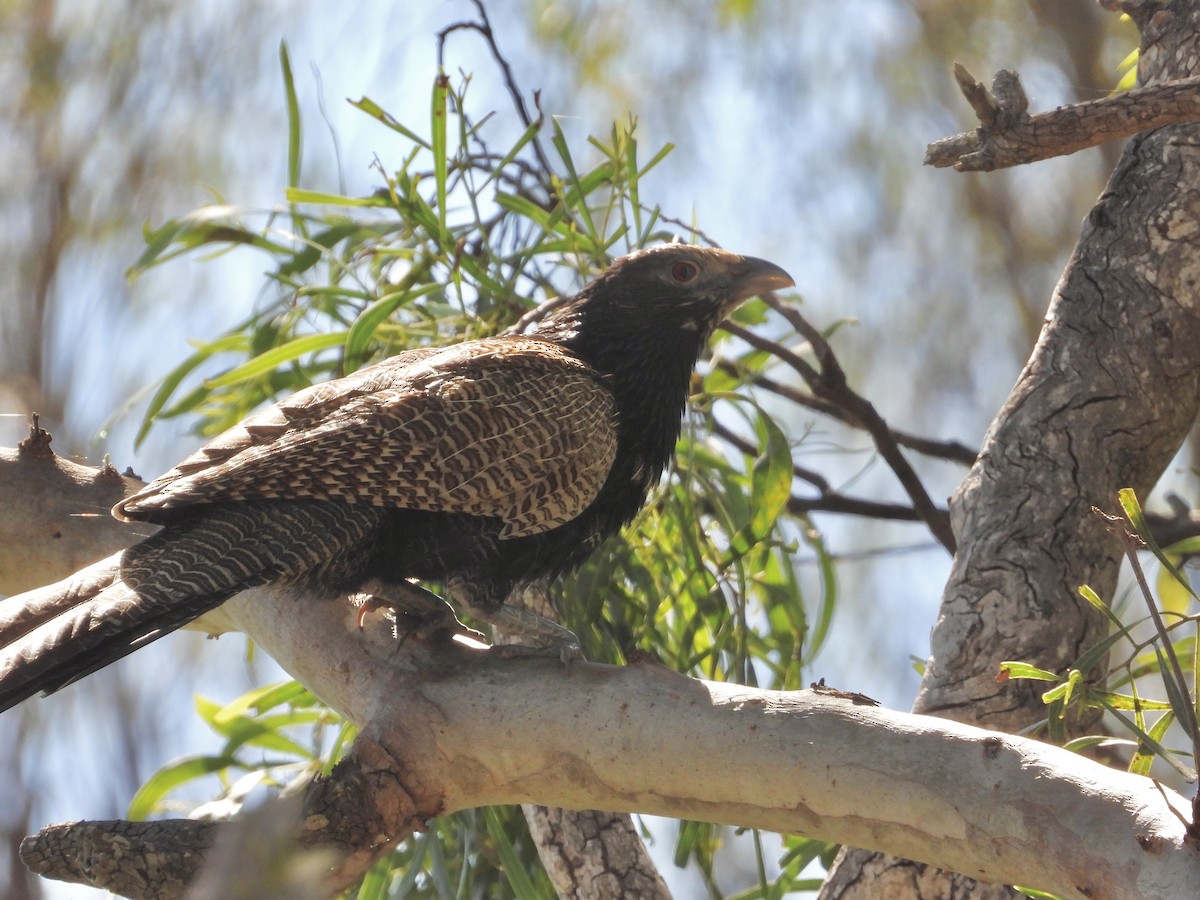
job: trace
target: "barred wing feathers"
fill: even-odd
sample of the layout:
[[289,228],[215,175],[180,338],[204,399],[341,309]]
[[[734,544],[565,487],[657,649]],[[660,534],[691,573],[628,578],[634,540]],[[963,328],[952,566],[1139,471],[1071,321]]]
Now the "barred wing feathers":
[[250,500],[314,500],[492,516],[503,521],[502,539],[545,532],[577,517],[596,498],[616,455],[616,403],[598,374],[573,354],[551,342],[530,338],[501,337],[469,342],[442,350],[407,353],[339,380],[306,389],[234,427],[114,509],[119,518],[168,521],[174,510],[198,504]]

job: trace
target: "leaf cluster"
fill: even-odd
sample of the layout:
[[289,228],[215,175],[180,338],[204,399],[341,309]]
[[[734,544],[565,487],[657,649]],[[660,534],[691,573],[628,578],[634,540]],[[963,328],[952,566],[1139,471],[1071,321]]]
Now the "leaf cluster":
[[[1134,491],[1125,488],[1118,496],[1124,517],[1101,515],[1120,539],[1148,614],[1129,623],[1087,585],[1080,586],[1079,595],[1108,618],[1113,628],[1109,637],[1081,655],[1065,674],[1053,673],[1024,662],[1003,662],[1001,677],[1025,678],[1054,685],[1041,694],[1049,713],[1044,725],[1053,739],[1076,751],[1099,750],[1111,756],[1124,755],[1130,772],[1149,776],[1155,759],[1164,763],[1183,781],[1195,782],[1200,761],[1200,728],[1197,724],[1200,693],[1200,646],[1195,631],[1198,617],[1185,611],[1200,599],[1180,565],[1200,547],[1194,537],[1165,548],[1158,546]],[[1088,710],[1101,712],[1118,727],[1117,737],[1097,732],[1068,740],[1067,723]],[[1148,551],[1160,565],[1156,589],[1151,588],[1140,559],[1141,551]],[[1147,685],[1161,687],[1163,696],[1157,699],[1143,693]],[[1188,832],[1200,835],[1195,808]],[[1187,741],[1187,747],[1172,746],[1180,734]]]

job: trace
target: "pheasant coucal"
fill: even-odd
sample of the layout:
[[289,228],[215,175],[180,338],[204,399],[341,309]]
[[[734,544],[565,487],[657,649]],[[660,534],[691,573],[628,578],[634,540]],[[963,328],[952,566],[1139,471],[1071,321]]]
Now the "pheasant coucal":
[[335,598],[375,584],[405,586],[408,579],[442,581],[449,596],[487,619],[500,612],[510,590],[567,572],[636,514],[670,459],[680,428],[692,371],[716,324],[745,298],[794,284],[785,271],[766,261],[706,248],[670,244],[624,256],[575,296],[556,305],[525,333],[408,351],[342,378],[307,388],[248,418],[115,507],[117,518],[165,526],[151,537],[56,584],[0,601],[0,711],[40,691],[51,693],[189,622],[245,589],[270,583],[303,581]]

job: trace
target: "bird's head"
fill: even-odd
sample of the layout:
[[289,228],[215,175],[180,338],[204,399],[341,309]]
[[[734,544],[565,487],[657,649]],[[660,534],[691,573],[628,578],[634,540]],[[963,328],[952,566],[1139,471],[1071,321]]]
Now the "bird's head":
[[672,244],[641,250],[617,259],[608,269],[544,320],[545,330],[559,330],[563,326],[587,340],[589,333],[607,342],[619,337],[638,344],[644,341],[672,343],[682,338],[684,343],[698,348],[721,320],[745,300],[756,295],[794,285],[793,279],[779,266],[758,258],[742,256],[718,249],[678,244]]
[[565,346],[601,375],[617,403],[619,436],[618,455],[610,481],[633,491],[627,498],[637,501],[621,514],[631,516],[666,466],[678,438],[692,374],[709,336],[718,323],[747,298],[795,284],[782,268],[766,261],[710,248],[673,244],[639,251],[619,259],[577,295],[559,304],[532,329],[534,334]]

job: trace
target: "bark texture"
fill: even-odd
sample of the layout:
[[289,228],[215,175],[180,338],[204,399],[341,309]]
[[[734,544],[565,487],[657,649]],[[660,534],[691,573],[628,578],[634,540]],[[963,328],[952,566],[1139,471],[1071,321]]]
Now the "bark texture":
[[125,495],[142,485],[136,477],[120,475],[112,466],[96,469],[76,464],[52,453],[50,445],[51,436],[34,424],[28,437],[16,449],[0,448],[0,496],[10,498],[0,512],[0,570],[5,576],[0,593],[15,595],[76,571],[97,560],[123,549],[134,539],[157,531],[157,526],[146,526],[135,533],[112,518],[108,510]]
[[539,856],[559,896],[563,898],[595,898],[599,900],[658,900],[671,897],[667,887],[653,863],[629,815],[625,814],[555,808],[524,803],[522,808],[537,843]]
[[951,166],[960,171],[990,171],[1066,155],[1154,128],[1200,119],[1200,79],[1190,78],[1114,94],[1104,98],[1072,104],[1033,116],[1027,114],[1028,99],[1016,73],[1005,69],[995,74],[990,92],[963,67],[955,64],[955,77],[982,124],[977,130],[932,142],[926,150],[925,164],[940,168]]
[[[1112,511],[1118,489],[1131,487],[1144,497],[1156,483],[1196,420],[1200,391],[1200,124],[1163,127],[1131,138],[1104,193],[1085,221],[1077,248],[1055,290],[1039,340],[1010,397],[990,427],[980,457],[952,500],[951,513],[958,549],[931,642],[931,657],[913,710],[1013,732],[1045,717],[1039,689],[1022,682],[996,683],[999,661],[1018,658],[1060,672],[1107,634],[1106,622],[1076,595],[1079,585],[1088,584],[1106,599],[1113,596],[1121,558],[1120,548],[1090,512],[1092,505]],[[1140,80],[1149,84],[1195,76],[1199,65],[1200,5],[1184,0],[1121,3],[1142,30]],[[821,897],[885,896],[900,898],[993,897],[994,887],[975,892],[957,876],[913,873],[909,862],[876,858],[864,851],[846,851]],[[871,895],[873,882],[843,875],[846,866],[854,872],[900,870],[905,890]]]

